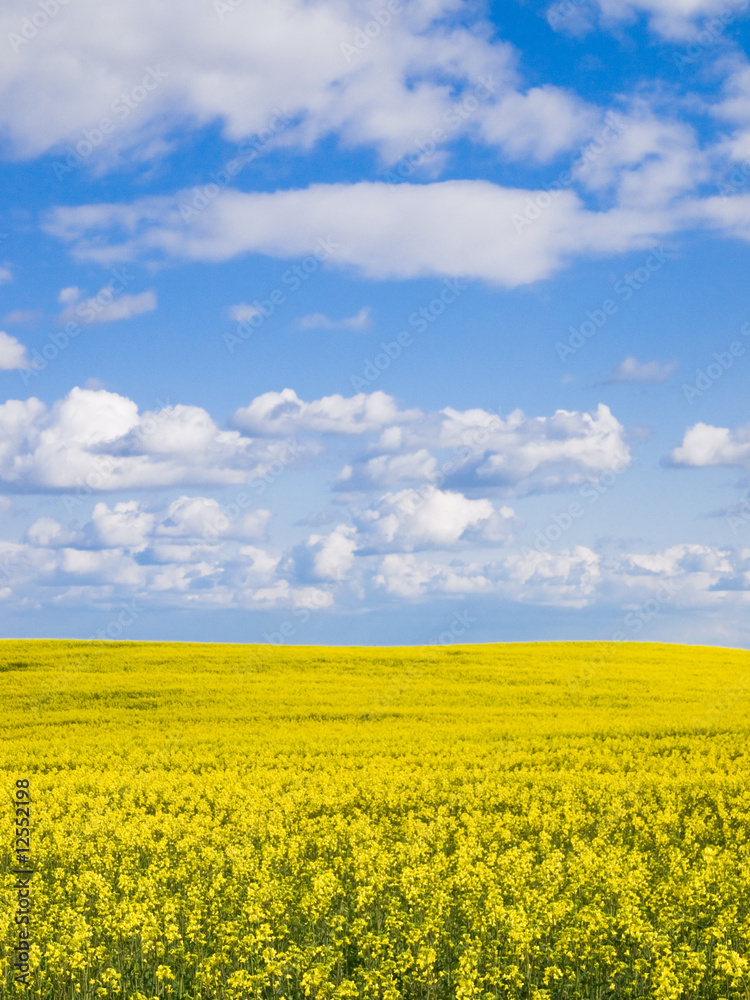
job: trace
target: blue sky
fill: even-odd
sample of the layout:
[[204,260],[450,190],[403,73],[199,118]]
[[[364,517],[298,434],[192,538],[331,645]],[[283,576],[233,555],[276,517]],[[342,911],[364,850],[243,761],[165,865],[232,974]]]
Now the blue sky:
[[519,2],[229,0],[117,4],[78,0],[8,0],[0,14],[0,392],[0,603],[3,635],[300,643],[405,644],[550,639],[628,639],[750,646],[750,419],[747,388],[750,371],[750,77],[747,4],[713,0],[567,0],[548,6]]

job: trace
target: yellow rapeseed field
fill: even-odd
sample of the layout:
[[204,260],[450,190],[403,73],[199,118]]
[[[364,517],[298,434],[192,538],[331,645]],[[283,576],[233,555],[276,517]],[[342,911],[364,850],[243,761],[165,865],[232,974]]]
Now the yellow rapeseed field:
[[[325,998],[460,1000],[576,998],[750,998],[750,653],[725,649],[637,643],[553,643],[381,649],[3,640],[0,644],[4,801],[2,847],[2,959],[0,997],[222,1000]],[[28,859],[13,825],[29,813]]]

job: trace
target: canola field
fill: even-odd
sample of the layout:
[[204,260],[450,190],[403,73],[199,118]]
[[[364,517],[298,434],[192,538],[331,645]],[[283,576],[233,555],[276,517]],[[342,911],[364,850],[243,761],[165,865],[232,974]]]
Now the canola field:
[[[750,998],[750,653],[735,650],[641,643],[553,643],[383,649],[3,640],[0,644],[3,809],[0,997],[220,1000],[329,1000],[493,1000]],[[19,854],[16,825],[28,810],[29,857]],[[19,888],[18,859],[32,870],[27,896]]]

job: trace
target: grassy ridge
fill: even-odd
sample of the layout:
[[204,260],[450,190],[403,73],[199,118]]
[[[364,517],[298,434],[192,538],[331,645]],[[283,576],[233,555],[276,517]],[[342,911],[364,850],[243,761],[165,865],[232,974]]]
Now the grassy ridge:
[[[36,641],[0,641],[3,765],[8,793],[17,777],[29,777],[33,795],[33,993],[43,997],[308,997],[417,998],[750,997],[750,758],[748,754],[750,655],[744,651],[655,644],[554,643],[384,649]],[[14,897],[9,838],[4,838],[2,915],[6,926],[0,996],[26,993],[12,982]]]

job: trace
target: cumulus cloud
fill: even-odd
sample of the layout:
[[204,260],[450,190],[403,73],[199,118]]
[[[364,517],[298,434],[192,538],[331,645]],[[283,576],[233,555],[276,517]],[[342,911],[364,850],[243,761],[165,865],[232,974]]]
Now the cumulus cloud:
[[238,500],[232,501],[227,511],[215,499],[200,497],[193,498],[182,496],[170,504],[165,518],[159,525],[157,534],[161,537],[201,539],[205,540],[224,539],[243,541],[264,540],[271,512],[265,509],[245,510],[248,505],[248,496],[242,493]]
[[659,383],[667,381],[677,367],[677,362],[662,363],[656,360],[645,362],[639,362],[635,356],[629,355],[613,370],[609,382],[614,383],[641,382],[646,383]]
[[669,459],[673,464],[694,467],[717,466],[738,466],[750,468],[750,424],[733,431],[727,428],[718,427],[699,422],[685,432],[682,443],[670,453]]
[[399,599],[420,600],[453,594],[485,595],[514,604],[578,609],[597,605],[620,609],[612,628],[625,638],[636,638],[647,621],[670,611],[730,607],[739,612],[750,604],[750,552],[684,543],[656,553],[625,553],[609,560],[586,546],[580,545],[554,553],[529,550],[505,553],[488,562],[453,560],[431,554],[389,554],[382,558],[372,578],[373,586]]
[[460,493],[427,487],[421,490],[409,489],[387,494],[357,516],[357,542],[359,550],[365,552],[408,552],[431,549],[451,549],[461,542],[506,542],[510,540],[515,520],[513,509],[503,506],[497,511],[489,498],[469,499]]
[[605,404],[600,404],[594,413],[558,410],[551,417],[528,417],[518,409],[504,418],[480,409],[461,411],[450,408],[443,409],[438,441],[445,448],[451,448],[455,454],[448,480],[476,485],[497,486],[518,492],[555,490],[580,483],[605,470],[620,468],[630,463],[630,451],[624,436],[624,428]]
[[[109,607],[125,599],[146,600],[155,607],[268,609],[274,607],[329,607],[334,600],[328,590],[291,579],[280,571],[280,555],[258,544],[247,544],[247,539],[261,540],[270,514],[264,510],[246,510],[233,500],[221,506],[215,498],[182,496],[165,507],[147,508],[141,501],[97,502],[89,520],[78,530],[48,516],[37,519],[27,530],[24,543],[0,542],[0,564],[20,606],[33,592],[35,603],[50,601],[57,606]],[[322,545],[316,556],[322,578],[335,570],[334,544]]]
[[[118,608],[124,600],[147,600],[152,607],[269,609],[282,608],[334,609],[354,594],[361,608],[369,598],[416,602],[448,596],[487,599],[497,603],[576,609],[597,606],[620,609],[614,623],[630,638],[650,619],[671,610],[731,608],[737,611],[750,605],[750,551],[684,543],[656,552],[624,551],[608,558],[581,544],[558,552],[518,551],[507,544],[468,558],[446,552],[472,532],[484,533],[494,517],[511,524],[514,516],[508,507],[495,511],[489,503],[440,493],[393,524],[390,520],[402,498],[393,495],[370,507],[371,519],[361,518],[356,526],[341,523],[325,534],[314,534],[286,554],[266,547],[260,539],[269,513],[207,498],[183,496],[164,506],[149,506],[140,501],[97,502],[87,523],[75,529],[47,515],[32,523],[22,543],[0,541],[0,564],[9,586],[2,599],[16,606]],[[368,531],[370,540],[380,537],[382,547],[361,548]],[[221,510],[229,525],[214,518]],[[205,531],[219,524],[218,534]]]
[[27,354],[26,348],[14,337],[0,330],[0,370],[24,369],[29,367],[30,363]]
[[355,529],[348,525],[342,524],[326,535],[312,534],[303,545],[295,547],[292,553],[292,562],[296,576],[301,582],[320,581],[342,581],[354,565],[355,551],[357,546]]
[[291,435],[301,433],[333,433],[345,435],[358,435],[379,430],[386,425],[417,419],[420,415],[418,410],[400,411],[394,399],[382,391],[376,391],[370,394],[362,393],[347,398],[337,394],[309,402],[301,401],[294,390],[287,388],[279,392],[267,392],[253,400],[251,404],[236,411],[232,419],[233,425],[246,432],[262,435]]
[[38,399],[10,400],[0,406],[0,480],[22,492],[75,490],[83,487],[96,491],[173,486],[184,483],[241,483],[265,473],[271,463],[285,454],[281,442],[253,440],[235,430],[220,430],[204,409],[178,404],[139,414],[137,404],[125,397],[102,390],[74,388],[66,397],[49,408]]
[[298,327],[305,330],[314,329],[348,329],[357,331],[367,329],[371,324],[372,311],[370,307],[362,307],[359,311],[351,316],[336,320],[321,313],[314,313],[303,316],[297,322]]

